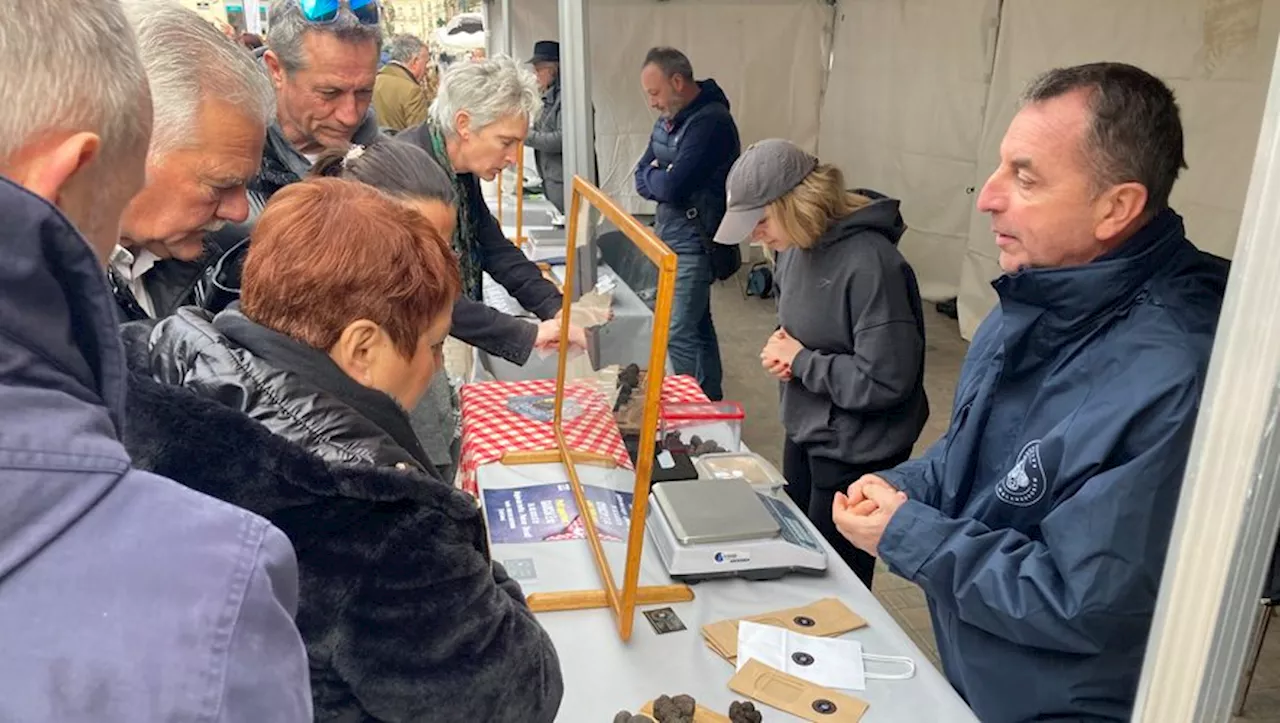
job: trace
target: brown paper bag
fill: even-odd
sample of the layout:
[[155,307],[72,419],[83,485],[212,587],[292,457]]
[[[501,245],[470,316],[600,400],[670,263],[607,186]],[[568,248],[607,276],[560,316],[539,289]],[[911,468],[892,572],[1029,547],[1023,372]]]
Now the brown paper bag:
[[862,718],[869,706],[865,701],[805,681],[751,659],[731,679],[728,685],[734,691],[765,704],[809,721],[820,721],[824,723],[855,723]]
[[[775,611],[740,619],[787,629],[800,634],[822,637],[832,637],[867,626],[867,622],[836,598],[825,598],[805,606]],[[731,619],[708,624],[702,627],[703,636],[712,650],[730,662],[735,662],[737,654],[738,630],[739,619]]]

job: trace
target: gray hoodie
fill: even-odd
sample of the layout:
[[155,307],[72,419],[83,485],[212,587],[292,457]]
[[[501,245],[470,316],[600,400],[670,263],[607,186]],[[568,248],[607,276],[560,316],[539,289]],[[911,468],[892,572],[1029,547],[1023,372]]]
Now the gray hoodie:
[[787,436],[814,456],[860,465],[886,460],[912,448],[929,413],[923,385],[924,332],[922,306],[915,275],[895,245],[906,228],[899,211],[899,202],[869,191],[858,190],[874,201],[832,225],[812,248],[787,250],[779,255],[777,266],[779,320],[782,327],[805,347],[793,360],[793,379],[781,385],[781,417]]

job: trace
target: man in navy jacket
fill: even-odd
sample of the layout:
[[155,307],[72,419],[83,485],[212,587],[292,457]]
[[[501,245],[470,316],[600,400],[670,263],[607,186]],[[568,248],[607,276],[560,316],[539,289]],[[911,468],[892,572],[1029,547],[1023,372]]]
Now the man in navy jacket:
[[1001,162],[980,193],[978,209],[990,215],[1004,275],[993,283],[1000,302],[976,332],[961,373],[949,430],[923,457],[857,481],[834,504],[833,513],[844,536],[926,590],[946,675],[985,723],[1052,719],[1126,721],[1131,713],[1226,278],[1226,263],[1195,250],[1167,199],[1184,161],[1182,128],[1173,94],[1160,80],[1130,65],[1099,63],[1049,72],[1032,83],[1001,145]]
[[727,206],[725,185],[728,173],[740,152],[739,135],[726,97],[714,80],[695,81],[689,59],[675,48],[653,48],[647,53],[640,78],[651,108],[661,112],[652,132],[649,146],[635,169],[635,185],[640,196],[658,203],[655,233],[679,256],[668,351],[675,373],[693,375],[711,400],[722,399],[722,370],[717,338],[711,317],[710,298],[714,275],[708,250]]

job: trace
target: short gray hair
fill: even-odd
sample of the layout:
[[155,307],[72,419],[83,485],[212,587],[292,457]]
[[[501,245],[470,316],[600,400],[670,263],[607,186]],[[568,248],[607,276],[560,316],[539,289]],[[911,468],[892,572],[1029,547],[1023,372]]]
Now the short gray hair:
[[365,25],[352,13],[345,3],[340,4],[338,15],[333,22],[324,24],[309,23],[303,15],[298,0],[272,0],[269,11],[269,26],[266,44],[279,60],[285,71],[291,73],[306,67],[303,49],[303,40],[306,32],[318,32],[332,35],[346,42],[361,43],[372,41],[380,48],[382,43],[381,28],[377,25]]
[[488,59],[456,64],[443,74],[435,99],[430,108],[430,117],[449,136],[456,135],[455,119],[459,112],[466,111],[471,116],[473,127],[479,129],[508,116],[521,115],[531,121],[535,119],[542,106],[541,94],[534,74],[509,56],[498,55]]
[[694,81],[694,74],[690,59],[681,51],[671,47],[653,47],[647,53],[642,67],[653,64],[661,69],[667,78],[681,76],[690,81]]
[[274,90],[263,69],[247,50],[231,41],[198,14],[181,6],[174,0],[125,0],[125,11],[137,35],[139,51],[150,84],[155,118],[151,147],[153,154],[160,154],[194,140],[193,133],[203,100],[216,99],[237,107],[248,117],[267,125],[275,112]]
[[0,164],[6,161],[38,135],[49,132],[95,132],[101,139],[105,158],[143,148],[150,131],[150,115],[146,112],[147,83],[133,34],[116,0],[0,0],[0,93],[7,108],[0,116]]
[[391,60],[407,64],[420,54],[425,45],[422,40],[413,35],[401,34],[393,37],[389,45],[389,55]]

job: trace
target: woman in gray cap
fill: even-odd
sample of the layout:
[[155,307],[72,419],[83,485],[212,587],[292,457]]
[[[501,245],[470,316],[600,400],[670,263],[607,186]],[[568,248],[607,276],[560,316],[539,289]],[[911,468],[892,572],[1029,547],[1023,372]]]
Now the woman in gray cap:
[[749,237],[776,254],[779,326],[760,351],[763,368],[780,381],[782,421],[786,435],[783,466],[789,495],[869,589],[875,560],[848,542],[835,528],[831,513],[835,494],[866,473],[887,469],[908,459],[929,412],[923,385],[924,328],[922,305],[914,272],[895,246],[905,230],[897,201],[868,190],[847,191],[842,173],[786,140],[766,140],[749,147],[733,167],[727,181],[728,209],[714,240],[734,245]]

